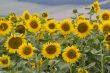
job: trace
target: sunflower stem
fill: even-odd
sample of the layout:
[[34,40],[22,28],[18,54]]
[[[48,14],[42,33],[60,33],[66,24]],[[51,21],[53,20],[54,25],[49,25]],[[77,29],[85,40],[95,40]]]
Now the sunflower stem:
[[70,73],[73,73],[72,68],[73,68],[71,63],[70,66]]
[[104,73],[104,53],[103,52],[104,50],[101,46],[103,45],[101,41],[100,45],[100,49],[101,49],[100,53],[101,59],[101,73]]
[[[82,49],[82,67],[86,66],[85,65],[85,50],[84,46],[86,46],[82,44],[83,48]],[[85,41],[84,39],[84,43],[85,45]]]
[[103,68],[104,70],[103,66],[104,68],[103,63],[103,54],[101,54],[101,73],[105,73],[104,72]]

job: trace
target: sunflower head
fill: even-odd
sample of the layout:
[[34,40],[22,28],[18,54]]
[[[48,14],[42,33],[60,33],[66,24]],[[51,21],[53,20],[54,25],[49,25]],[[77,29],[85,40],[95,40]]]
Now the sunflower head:
[[72,31],[73,33],[73,27],[71,19],[67,19],[63,20],[59,25],[59,29],[60,31],[63,35],[67,35],[71,33]]
[[0,65],[3,67],[9,67],[10,65],[10,57],[7,55],[2,55],[2,57],[0,57]]
[[6,49],[10,52],[8,53],[16,53],[18,49],[22,44],[26,42],[26,41],[22,35],[18,35],[14,34],[9,37],[8,38],[5,43],[5,45]]
[[64,60],[68,63],[76,63],[80,57],[80,53],[76,46],[69,46],[65,48],[63,53],[62,56]]
[[77,26],[75,28],[75,33],[76,33],[78,37],[83,38],[87,36],[91,31],[92,27],[90,23],[90,21],[86,20],[81,20],[83,21],[78,21]]
[[15,23],[16,21],[17,23],[18,17],[17,16],[11,15],[9,18],[10,21]]
[[108,21],[104,22],[100,25],[100,31],[102,32],[106,32],[106,33],[110,32],[110,22]]
[[42,15],[43,18],[48,18],[48,13],[47,12],[43,12]]
[[110,48],[110,33],[107,33],[104,38],[104,43],[107,48]]
[[82,68],[79,68],[77,69],[78,73],[88,73],[88,71],[87,70]]
[[7,21],[0,21],[0,36],[6,36],[4,35],[9,34],[10,30],[11,32],[11,27],[12,27],[10,23]]
[[30,19],[26,24],[27,29],[31,32],[35,32],[39,31],[41,27],[40,20],[37,18],[34,17]]
[[5,21],[8,20],[4,17],[0,17],[0,21]]
[[85,16],[83,15],[79,15],[77,18],[77,20],[84,20],[85,18]]
[[22,34],[25,34],[26,30],[25,25],[21,24],[18,24],[15,28],[15,32]]
[[101,9],[98,1],[95,1],[91,6],[92,10],[96,13],[98,13],[100,10]]
[[102,12],[99,17],[102,22],[105,21],[106,21],[110,20],[110,12],[106,10]]
[[109,45],[110,43],[110,33],[109,33],[105,35],[104,41],[108,43]]
[[22,18],[27,21],[28,20],[29,20],[31,16],[28,10],[24,11],[24,13],[22,14]]
[[34,13],[32,16],[33,17],[37,17],[35,18],[39,17],[39,14],[38,13]]
[[54,59],[55,57],[59,57],[58,56],[61,52],[61,48],[59,44],[60,43],[54,42],[49,42],[43,45],[42,54],[43,56],[49,59]]
[[55,20],[50,20],[48,21],[47,21],[46,25],[45,25],[47,29],[47,31],[51,33],[56,31],[57,27],[57,21]]
[[99,30],[99,23],[97,22],[93,22],[93,30]]
[[23,43],[19,48],[17,52],[20,56],[21,58],[26,59],[30,59],[34,54],[35,47],[32,47],[34,46],[30,43]]

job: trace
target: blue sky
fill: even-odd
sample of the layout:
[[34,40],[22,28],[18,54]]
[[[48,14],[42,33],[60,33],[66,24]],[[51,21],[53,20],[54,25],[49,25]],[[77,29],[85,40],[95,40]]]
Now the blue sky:
[[[14,12],[18,15],[20,15],[24,12],[22,11],[29,10],[30,13],[36,12],[41,13],[44,11],[47,11],[50,15],[52,18],[63,19],[61,18],[66,18],[72,16],[72,13],[73,9],[78,9],[79,11],[80,12],[85,13],[85,12],[84,8],[89,7],[91,6],[89,5],[95,1],[96,0],[0,0],[0,15],[6,15],[11,12]],[[100,4],[102,9],[110,9],[110,0],[99,0]]]

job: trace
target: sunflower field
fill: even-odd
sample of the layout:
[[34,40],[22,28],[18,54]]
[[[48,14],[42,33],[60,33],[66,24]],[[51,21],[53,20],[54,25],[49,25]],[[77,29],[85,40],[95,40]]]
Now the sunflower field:
[[[49,17],[47,12],[43,12],[40,16],[38,13],[30,14],[28,10],[25,10],[23,14],[20,16],[18,16],[14,13],[10,13],[8,16],[0,17],[0,73],[110,73],[110,11],[106,10],[100,11],[101,9],[98,1],[96,1],[92,4],[91,4],[90,8],[86,8],[87,11],[88,9],[88,13],[87,13],[90,17],[86,18],[83,14],[80,14],[75,8],[73,11],[74,17],[65,19],[60,21],[54,19]],[[92,19],[93,14],[94,15],[95,15],[94,19]]]

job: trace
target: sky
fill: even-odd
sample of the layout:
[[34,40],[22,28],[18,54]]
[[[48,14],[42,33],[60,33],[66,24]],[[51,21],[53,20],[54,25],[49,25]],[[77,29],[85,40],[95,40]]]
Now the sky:
[[[0,0],[0,15],[6,15],[11,12],[14,12],[18,15],[22,15],[23,11],[28,10],[29,10],[29,11],[31,14],[35,12],[38,12],[40,15],[43,11],[47,11],[52,19],[53,18],[60,20],[58,19],[62,19],[70,17],[74,14],[72,14],[73,9],[79,9],[77,10],[81,13],[86,13],[85,9],[83,9],[91,6],[89,5],[95,1],[96,0]],[[110,7],[110,0],[99,0],[102,10],[104,9],[108,9],[109,11]]]

